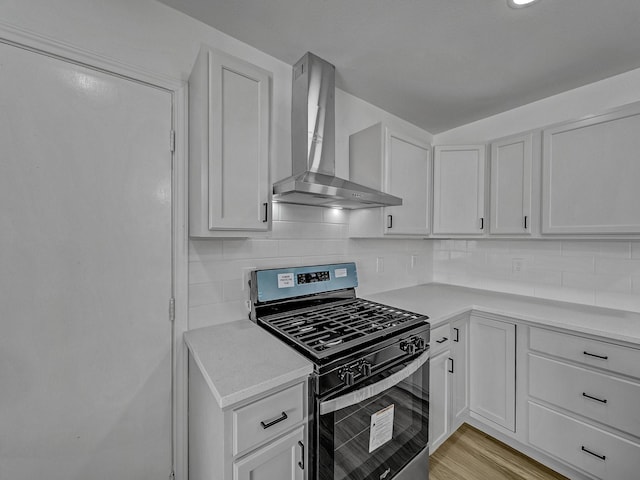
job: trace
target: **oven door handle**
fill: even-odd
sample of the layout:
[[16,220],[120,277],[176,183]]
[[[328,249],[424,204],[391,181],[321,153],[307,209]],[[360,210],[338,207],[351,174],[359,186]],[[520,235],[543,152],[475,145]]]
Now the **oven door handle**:
[[334,412],[350,406],[354,405],[378,395],[401,382],[412,375],[422,367],[429,359],[429,349],[401,370],[380,381],[344,395],[330,400],[324,401],[320,403],[320,415]]

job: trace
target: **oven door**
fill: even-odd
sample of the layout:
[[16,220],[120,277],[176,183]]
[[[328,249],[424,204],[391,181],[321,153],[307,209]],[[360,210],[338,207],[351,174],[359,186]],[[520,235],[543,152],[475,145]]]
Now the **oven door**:
[[[320,399],[316,405],[318,421],[318,445],[315,470],[317,480],[338,480],[391,479],[428,445],[429,376],[429,350],[407,363],[402,363],[377,374],[358,385],[356,389],[332,398]],[[425,468],[424,479],[429,477]]]

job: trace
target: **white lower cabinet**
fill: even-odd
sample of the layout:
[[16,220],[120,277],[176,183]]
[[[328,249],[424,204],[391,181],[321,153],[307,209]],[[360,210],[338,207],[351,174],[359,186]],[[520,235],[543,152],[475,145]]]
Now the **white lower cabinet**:
[[467,342],[468,315],[459,318],[438,327],[431,332],[430,355],[430,415],[429,432],[430,454],[436,451],[439,446],[462,424],[468,412],[468,393]]
[[429,406],[430,410],[429,421],[429,431],[430,453],[433,453],[444,441],[449,436],[450,430],[449,418],[450,414],[450,376],[448,372],[451,359],[450,356],[450,350],[447,349],[431,357],[430,364],[430,383]]
[[640,444],[628,440],[580,420],[534,403],[529,403],[529,440],[530,444],[559,459],[599,479],[614,480],[637,480],[640,476]]
[[508,431],[515,432],[515,400],[516,388],[515,342],[516,324],[480,316],[473,314],[470,320],[470,411],[490,422],[492,426],[504,428]]
[[233,466],[233,480],[304,480],[304,464],[302,458],[304,454],[305,434],[305,428],[301,426],[292,432],[281,437],[272,443],[250,454],[235,462]]
[[189,480],[303,480],[307,478],[306,426],[307,422],[307,384],[305,378],[286,384],[267,393],[224,408],[220,408],[201,372],[191,357],[189,367]]
[[468,361],[469,339],[469,318],[467,314],[462,317],[451,321],[451,355],[453,362],[451,366],[452,374],[451,391],[452,389],[451,402],[451,429],[454,431],[463,423],[469,409],[469,370]]
[[567,333],[532,327],[529,332],[529,351],[527,358],[528,394],[528,440],[531,445],[582,471],[591,478],[619,480],[634,480],[640,477],[640,371],[640,350]]

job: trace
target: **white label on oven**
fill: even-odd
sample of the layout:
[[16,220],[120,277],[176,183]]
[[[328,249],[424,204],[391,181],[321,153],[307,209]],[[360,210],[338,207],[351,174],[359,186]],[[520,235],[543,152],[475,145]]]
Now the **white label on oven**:
[[339,268],[341,269],[336,269],[334,272],[335,278],[347,277],[347,269],[345,268]]
[[394,404],[392,404],[371,415],[370,431],[369,454],[385,443],[391,440],[393,435],[394,411]]
[[294,274],[292,273],[283,273],[277,275],[278,283],[278,288],[287,288],[294,287]]

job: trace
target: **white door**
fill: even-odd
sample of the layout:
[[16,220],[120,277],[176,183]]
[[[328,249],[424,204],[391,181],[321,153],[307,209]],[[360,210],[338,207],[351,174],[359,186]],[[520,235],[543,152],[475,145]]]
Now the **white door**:
[[533,135],[529,133],[491,143],[491,233],[498,234],[531,234],[532,163]]
[[303,480],[307,461],[304,457],[304,427],[300,427],[281,437],[269,444],[244,457],[233,464],[233,480]]
[[171,241],[171,155],[169,149],[172,98],[169,92],[0,43],[0,312],[2,327],[0,345],[0,478],[13,480],[168,479],[171,463],[171,330],[167,309],[172,290]]
[[430,363],[430,375],[429,398],[430,402],[429,406],[430,410],[429,421],[429,434],[430,454],[433,454],[447,437],[449,432],[450,402],[450,379],[451,351],[447,349],[431,358]]
[[516,328],[514,324],[476,316],[472,316],[470,323],[470,410],[490,421],[510,431],[515,431],[515,337]]
[[385,192],[402,198],[404,203],[400,206],[385,208],[386,220],[384,234],[428,235],[429,231],[429,202],[431,185],[430,145],[423,143],[413,141],[387,130],[386,184]]
[[472,146],[435,146],[434,151],[434,217],[433,234],[481,234],[485,232],[484,203],[485,161],[485,145],[474,145]]

